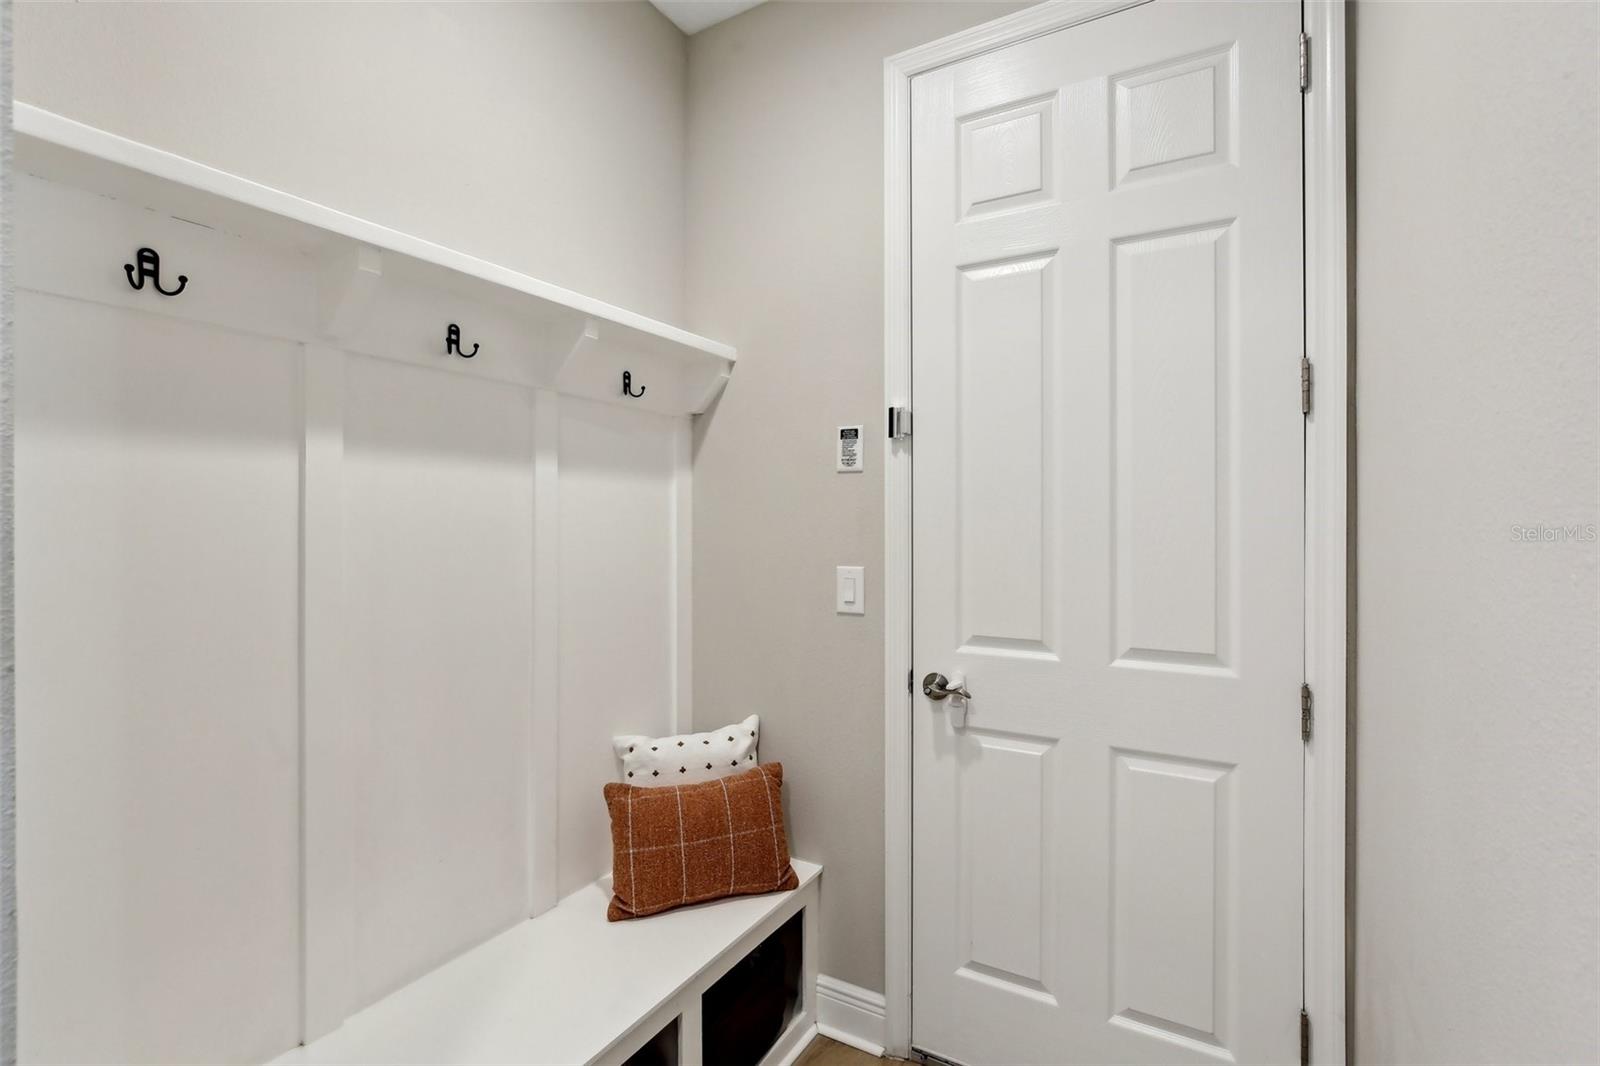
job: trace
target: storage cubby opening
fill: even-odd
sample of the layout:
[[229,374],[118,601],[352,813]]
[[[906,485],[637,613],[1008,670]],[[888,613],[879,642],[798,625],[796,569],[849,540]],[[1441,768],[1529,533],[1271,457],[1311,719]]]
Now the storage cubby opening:
[[712,985],[702,996],[702,1060],[707,1063],[759,1063],[797,1017],[802,1007],[803,925],[804,913],[802,909],[772,933]]
[[680,1059],[680,1019],[675,1017],[637,1050],[625,1060],[624,1066],[678,1066]]

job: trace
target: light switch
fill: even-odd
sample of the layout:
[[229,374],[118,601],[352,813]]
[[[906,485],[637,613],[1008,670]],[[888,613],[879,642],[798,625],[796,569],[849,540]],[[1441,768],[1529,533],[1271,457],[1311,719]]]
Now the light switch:
[[864,615],[865,588],[864,583],[864,566],[841,566],[836,568],[836,613]]

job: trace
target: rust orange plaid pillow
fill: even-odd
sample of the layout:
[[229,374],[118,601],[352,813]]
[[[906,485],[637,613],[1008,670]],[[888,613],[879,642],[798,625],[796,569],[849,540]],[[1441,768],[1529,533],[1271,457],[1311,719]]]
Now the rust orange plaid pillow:
[[769,762],[737,775],[697,784],[648,788],[616,783],[605,784],[604,793],[611,820],[614,851],[613,894],[607,917],[614,922],[724,897],[796,889],[799,880],[792,868],[784,826],[781,799],[782,765]]

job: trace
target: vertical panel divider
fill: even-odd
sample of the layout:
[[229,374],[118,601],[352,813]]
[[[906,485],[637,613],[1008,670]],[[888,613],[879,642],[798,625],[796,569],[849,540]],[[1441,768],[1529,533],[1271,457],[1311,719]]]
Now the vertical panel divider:
[[812,1026],[818,1022],[818,986],[821,944],[820,937],[820,925],[821,887],[819,882],[817,893],[802,911],[802,969],[800,987],[800,1010],[802,1015]]
[[691,993],[683,1003],[683,1009],[679,1017],[679,1066],[704,1066],[703,1052],[704,1044],[704,1012],[702,1000],[703,988],[700,993]]
[[674,435],[674,479],[672,543],[674,552],[672,594],[673,616],[669,620],[672,643],[673,682],[671,730],[677,734],[693,729],[692,700],[693,645],[692,580],[692,445],[693,419],[686,417],[680,419]]
[[338,1027],[348,1012],[352,984],[354,887],[349,794],[354,757],[344,667],[343,497],[345,352],[323,344],[309,342],[302,351],[303,437],[301,464],[301,682],[300,751],[302,1038],[308,1042]]
[[531,726],[529,740],[529,917],[535,916],[555,905],[558,895],[559,789],[558,785],[560,710],[559,662],[560,600],[560,507],[559,474],[560,396],[554,390],[534,389],[533,396],[533,625]]

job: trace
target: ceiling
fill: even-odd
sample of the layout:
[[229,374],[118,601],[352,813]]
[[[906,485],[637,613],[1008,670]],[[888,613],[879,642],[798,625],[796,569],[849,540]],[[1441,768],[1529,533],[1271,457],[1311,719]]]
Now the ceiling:
[[686,34],[690,35],[758,5],[764,0],[650,0],[653,4]]

